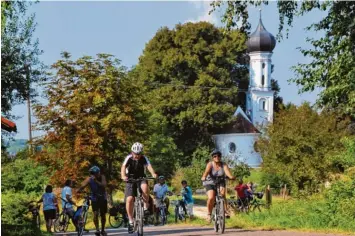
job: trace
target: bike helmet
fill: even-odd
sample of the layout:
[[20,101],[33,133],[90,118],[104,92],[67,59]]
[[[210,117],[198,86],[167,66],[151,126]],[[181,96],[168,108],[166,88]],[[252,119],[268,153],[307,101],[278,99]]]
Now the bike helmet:
[[163,176],[159,176],[158,179],[160,180],[161,179],[165,179],[165,177]]
[[90,174],[95,174],[100,172],[100,168],[96,166],[92,166],[89,170]]
[[218,155],[218,156],[222,156],[221,152],[217,149],[214,149],[211,154],[211,156]]
[[143,145],[141,143],[137,142],[133,144],[131,148],[131,151],[135,153],[135,154],[139,154],[143,152]]

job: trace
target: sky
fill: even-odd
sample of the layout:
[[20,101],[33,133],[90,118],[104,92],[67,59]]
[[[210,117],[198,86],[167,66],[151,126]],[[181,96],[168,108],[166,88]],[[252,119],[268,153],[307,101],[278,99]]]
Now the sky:
[[[210,9],[209,2],[205,1],[196,2],[192,1],[167,1],[121,2],[113,1],[109,2],[89,1],[73,2],[65,1],[57,2],[45,1],[31,6],[29,11],[36,14],[36,20],[38,24],[34,36],[39,39],[39,47],[45,52],[39,57],[46,65],[50,65],[59,59],[61,51],[67,51],[71,53],[74,59],[86,55],[94,56],[98,53],[109,53],[120,59],[124,65],[130,68],[136,64],[146,44],[155,34],[159,28],[166,26],[172,28],[179,23],[207,21],[219,26],[224,26],[220,21],[221,11],[210,15],[208,13]],[[291,102],[298,105],[304,101],[315,102],[319,90],[311,93],[298,94],[298,87],[294,84],[289,84],[288,80],[295,76],[290,67],[302,63],[307,63],[311,60],[305,57],[298,51],[296,47],[309,48],[310,44],[306,42],[306,37],[319,37],[323,34],[317,32],[307,32],[303,29],[313,22],[320,20],[326,13],[315,11],[310,14],[295,19],[292,27],[289,32],[289,38],[277,43],[272,56],[272,62],[275,66],[272,77],[278,81],[281,89],[280,94],[286,102]],[[276,37],[278,30],[279,16],[277,11],[276,2],[270,2],[268,6],[262,6],[262,20],[266,29]],[[16,121],[18,132],[14,137],[28,139],[27,105],[15,105],[12,114],[22,117]],[[259,8],[250,7],[250,23],[254,32],[259,20]],[[34,132],[34,136],[39,135]]]

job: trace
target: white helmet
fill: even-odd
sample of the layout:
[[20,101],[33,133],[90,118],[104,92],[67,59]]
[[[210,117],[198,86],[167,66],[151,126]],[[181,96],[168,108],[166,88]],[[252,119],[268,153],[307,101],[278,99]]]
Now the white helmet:
[[139,153],[143,152],[143,145],[141,143],[137,142],[133,144],[131,148],[131,151],[137,154],[141,154]]

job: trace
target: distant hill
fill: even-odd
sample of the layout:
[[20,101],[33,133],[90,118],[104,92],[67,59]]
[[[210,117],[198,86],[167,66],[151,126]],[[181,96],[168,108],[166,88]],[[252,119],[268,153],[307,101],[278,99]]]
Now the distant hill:
[[16,140],[11,140],[6,144],[7,148],[7,152],[11,155],[16,155],[16,153],[23,149],[27,147],[27,139],[14,139]]

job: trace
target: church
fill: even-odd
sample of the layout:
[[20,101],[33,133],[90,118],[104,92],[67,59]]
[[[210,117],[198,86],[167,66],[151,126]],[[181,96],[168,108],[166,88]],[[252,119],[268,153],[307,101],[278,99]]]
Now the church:
[[246,97],[246,111],[243,111],[240,106],[236,110],[233,116],[235,116],[234,122],[226,126],[212,137],[216,147],[222,152],[222,156],[232,159],[238,162],[243,162],[252,167],[261,167],[262,159],[259,153],[255,151],[254,146],[256,141],[261,134],[263,127],[273,120],[274,92],[271,87],[271,62],[272,52],[275,47],[276,43],[275,37],[265,29],[260,16],[258,27],[249,37],[247,44],[248,54],[250,58],[249,73],[249,85]]

